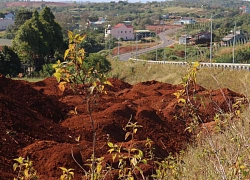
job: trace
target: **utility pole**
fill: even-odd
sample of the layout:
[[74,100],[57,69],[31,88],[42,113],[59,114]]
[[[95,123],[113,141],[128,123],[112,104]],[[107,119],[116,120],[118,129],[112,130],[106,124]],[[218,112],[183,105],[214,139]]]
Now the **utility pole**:
[[156,46],[156,61],[158,61],[158,46]]
[[109,58],[111,54],[110,51],[110,46],[111,48],[110,41],[110,34],[108,35],[109,37]]
[[236,21],[235,24],[233,34],[234,35],[233,42],[233,63],[235,63],[235,45],[236,37],[235,39],[236,33]]
[[151,32],[150,30],[150,43],[149,47],[151,47],[151,41],[152,37]]
[[133,51],[134,46],[133,48],[134,40],[134,38],[131,42],[132,46],[132,55],[134,50]]
[[212,14],[211,16],[211,24],[210,31],[211,31],[210,34],[211,32],[210,37],[210,68],[212,65]]
[[187,60],[187,31],[184,32],[186,32],[185,37],[185,63]]
[[119,60],[120,48],[120,36],[118,39],[118,50],[117,55],[118,53],[118,58]]
[[166,47],[164,47],[164,62],[166,59],[166,53],[165,50],[166,52]]
[[[156,37],[156,43],[157,41],[156,46],[156,61],[158,61],[158,35]],[[158,30],[157,33],[158,34]]]
[[136,59],[137,61],[137,57],[138,45],[138,34],[136,32]]

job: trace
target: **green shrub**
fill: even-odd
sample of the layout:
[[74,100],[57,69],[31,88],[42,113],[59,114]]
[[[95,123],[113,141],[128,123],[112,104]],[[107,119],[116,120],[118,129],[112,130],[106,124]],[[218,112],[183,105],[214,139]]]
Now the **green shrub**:
[[39,74],[40,74],[41,77],[49,77],[51,76],[55,73],[55,69],[51,66],[53,66],[53,64],[46,64],[44,65],[43,65],[42,69]]

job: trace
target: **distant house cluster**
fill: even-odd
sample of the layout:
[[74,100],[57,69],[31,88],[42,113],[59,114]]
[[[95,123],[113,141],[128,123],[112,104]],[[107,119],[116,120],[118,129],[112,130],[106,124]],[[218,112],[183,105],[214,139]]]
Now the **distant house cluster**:
[[[193,35],[183,35],[180,37],[179,38],[179,44],[207,44],[211,42],[211,32],[204,32]],[[222,38],[221,43],[220,41],[221,46],[225,46],[229,44],[231,44],[235,41],[246,41],[246,37],[242,31],[243,30],[237,30],[239,31],[235,31],[235,35],[234,33],[229,34]]]
[[13,25],[14,23],[14,19],[15,17],[13,13],[7,13],[4,18],[0,19],[0,30],[6,30],[9,25]]
[[179,38],[179,44],[186,44],[184,43],[191,44],[206,44],[210,42],[211,40],[211,32],[202,32],[192,35],[184,35]]

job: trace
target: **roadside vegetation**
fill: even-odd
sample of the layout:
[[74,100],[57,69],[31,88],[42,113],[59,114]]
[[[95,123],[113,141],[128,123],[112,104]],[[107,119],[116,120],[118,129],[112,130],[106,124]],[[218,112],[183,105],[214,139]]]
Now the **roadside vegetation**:
[[[121,79],[129,83],[134,84],[145,81],[156,80],[162,82],[173,84],[180,84],[183,76],[185,75],[187,68],[186,66],[173,65],[157,64],[152,64],[144,62],[136,62],[132,61],[126,62],[121,62],[114,59],[110,60],[112,65],[112,69],[107,76]],[[243,70],[236,70],[213,68],[202,68],[197,74],[197,84],[198,84],[208,89],[218,89],[223,87],[228,88],[236,92],[242,93],[250,97],[250,85],[248,79],[250,75],[249,71]]]

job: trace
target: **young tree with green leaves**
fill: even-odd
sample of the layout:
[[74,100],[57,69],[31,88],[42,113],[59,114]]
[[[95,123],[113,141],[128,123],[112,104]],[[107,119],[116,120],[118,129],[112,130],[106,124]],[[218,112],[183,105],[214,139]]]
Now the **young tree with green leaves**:
[[[64,61],[62,62],[58,61],[57,64],[52,65],[56,72],[54,74],[59,84],[58,87],[63,92],[69,83],[73,88],[81,90],[84,93],[80,93],[80,96],[85,96],[87,106],[87,110],[92,128],[93,137],[92,154],[90,168],[90,174],[85,170],[86,175],[91,177],[86,179],[96,180],[96,174],[98,174],[100,170],[100,166],[98,163],[98,158],[96,158],[96,123],[92,116],[92,105],[96,100],[97,96],[107,91],[104,89],[106,85],[112,85],[107,79],[104,73],[100,72],[97,67],[93,66],[86,66],[85,61],[86,61],[85,57],[85,53],[86,53],[85,49],[80,46],[80,44],[86,37],[85,35],[75,34],[69,30],[68,32],[69,44],[67,49],[64,54]],[[95,58],[102,57],[96,54],[90,57],[89,62],[94,62],[93,65],[98,65],[95,63],[99,60],[94,60]],[[84,84],[88,86],[81,88],[77,87],[78,84]]]

